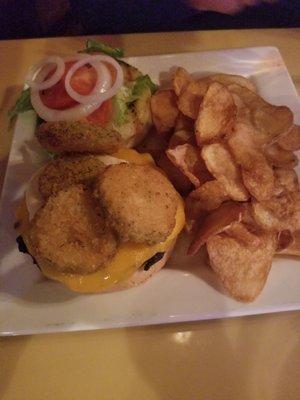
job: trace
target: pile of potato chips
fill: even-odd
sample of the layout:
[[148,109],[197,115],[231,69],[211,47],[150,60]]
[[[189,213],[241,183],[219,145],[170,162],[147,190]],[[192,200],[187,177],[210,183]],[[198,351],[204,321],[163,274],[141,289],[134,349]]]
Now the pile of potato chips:
[[151,104],[154,123],[161,146],[153,149],[158,165],[163,168],[177,189],[185,198],[186,206],[187,230],[194,236],[187,254],[193,255],[205,244],[211,266],[230,295],[239,301],[253,301],[261,291],[267,278],[275,253],[300,255],[300,195],[298,179],[294,167],[299,163],[294,151],[300,150],[300,127],[293,124],[293,114],[288,107],[271,105],[259,96],[253,83],[242,76],[219,74],[196,80],[184,68],[178,68],[173,77],[172,89],[159,91],[152,97]]

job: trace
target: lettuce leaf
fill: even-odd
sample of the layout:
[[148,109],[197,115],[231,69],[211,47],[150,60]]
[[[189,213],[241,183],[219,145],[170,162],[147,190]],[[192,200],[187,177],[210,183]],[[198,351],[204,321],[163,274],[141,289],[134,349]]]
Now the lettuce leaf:
[[79,52],[82,53],[87,53],[100,52],[108,55],[115,58],[122,57],[124,56],[123,50],[119,48],[114,48],[99,41],[98,40],[88,39],[86,42],[86,48],[83,50]]
[[142,94],[144,90],[148,88],[150,89],[152,94],[153,94],[157,91],[158,85],[157,85],[150,79],[149,75],[143,75],[139,77],[136,80],[132,90],[132,97],[136,99]]
[[157,89],[157,85],[153,83],[148,75],[143,75],[139,77],[133,82],[130,82],[130,86],[123,86],[115,96],[114,95],[113,102],[114,115],[113,119],[115,124],[119,126],[127,122],[127,114],[130,107],[143,93],[146,89],[150,89],[152,95]]
[[11,121],[20,113],[30,110],[34,109],[31,103],[30,94],[30,90],[29,88],[22,91],[14,106],[12,107],[8,113],[8,115]]
[[131,91],[132,89],[126,86],[122,86],[118,92],[113,98],[113,109],[114,111],[113,120],[116,125],[119,126],[127,122],[126,114],[127,114],[129,103],[130,105]]

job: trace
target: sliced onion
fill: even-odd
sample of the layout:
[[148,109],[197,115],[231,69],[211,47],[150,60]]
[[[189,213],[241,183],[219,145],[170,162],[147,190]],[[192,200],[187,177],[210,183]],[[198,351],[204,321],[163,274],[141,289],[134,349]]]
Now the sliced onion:
[[[40,91],[34,88],[31,88],[31,101],[32,105],[36,112],[40,117],[46,121],[52,122],[61,121],[74,121],[78,120],[87,116],[96,110],[100,106],[102,102],[85,105],[79,104],[71,108],[63,110],[59,110],[50,108],[45,105],[42,101],[40,95]],[[41,71],[42,79],[45,78],[46,71]]]
[[[65,83],[66,90],[70,97],[82,104],[87,104],[89,103],[101,101],[101,103],[115,95],[123,83],[123,71],[120,65],[114,58],[104,55],[93,55],[81,60],[80,60],[75,64],[71,67],[66,76]],[[85,96],[78,93],[72,89],[70,82],[72,75],[81,67],[86,64],[89,64],[95,68],[97,72],[97,80],[96,84],[94,88],[90,94]],[[116,72],[116,77],[115,81],[111,87],[109,88],[111,84],[108,79],[108,75],[110,75],[104,63],[110,64],[115,68]],[[104,72],[103,67],[106,68],[106,72]]]
[[[65,64],[62,58],[57,56],[52,56],[45,59],[39,63],[30,68],[29,72],[26,78],[26,84],[31,88],[39,90],[44,90],[49,88],[56,84],[60,80],[63,75],[65,68]],[[45,80],[44,80],[48,74],[53,68],[53,67],[45,69],[45,67],[52,64],[56,64],[56,69],[52,76]]]
[[[95,86],[91,92],[87,95],[82,95],[77,92],[72,88],[71,83],[71,78],[75,71],[79,68],[86,63],[86,60],[82,60],[72,66],[68,72],[65,79],[65,88],[70,97],[79,103],[84,104],[89,104],[94,102],[98,102],[100,97],[99,95],[109,89],[111,85],[111,76],[108,69],[105,64],[101,62],[93,63],[92,66],[96,70],[97,74],[97,80]],[[82,64],[78,66],[79,62]]]
[[68,109],[62,110],[53,109],[45,106],[41,99],[39,91],[35,89],[31,89],[31,102],[36,112],[40,117],[46,121],[50,122],[63,121],[75,121],[84,118],[92,113],[101,105],[102,101],[98,103],[88,104],[86,105],[80,104]]
[[[74,121],[79,120],[93,113],[105,101],[115,95],[123,83],[123,71],[118,62],[109,56],[99,55],[92,56],[83,54],[78,54],[78,55],[64,58],[64,62],[70,62],[74,60],[84,61],[82,65],[89,62],[95,69],[94,63],[99,63],[106,62],[111,64],[115,67],[117,72],[115,81],[113,85],[103,93],[100,93],[95,100],[87,104],[79,104],[73,107],[63,110],[52,109],[46,106],[41,99],[39,90],[35,88],[31,87],[31,102],[35,110],[40,117],[46,121],[50,122],[63,121]],[[39,78],[44,80],[49,72],[44,69],[40,71]],[[104,68],[107,68],[104,63]]]

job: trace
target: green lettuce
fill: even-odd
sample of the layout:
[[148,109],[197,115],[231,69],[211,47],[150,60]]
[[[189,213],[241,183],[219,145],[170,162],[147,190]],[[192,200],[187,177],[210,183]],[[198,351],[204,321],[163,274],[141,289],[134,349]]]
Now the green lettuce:
[[136,99],[143,93],[145,89],[149,88],[152,94],[153,94],[157,91],[158,85],[155,84],[148,75],[143,75],[139,77],[136,80],[132,90],[132,97]]
[[33,110],[34,109],[31,103],[30,94],[30,90],[29,88],[22,91],[14,106],[12,107],[8,113],[8,115],[11,121],[20,113],[22,113],[29,110]]
[[123,86],[114,97],[113,100],[114,117],[113,119],[115,124],[119,126],[129,121],[127,119],[128,110],[133,104],[143,93],[146,89],[150,89],[152,95],[157,89],[157,85],[153,83],[148,75],[143,75],[139,77],[133,82],[134,83],[130,82],[129,86]]
[[86,48],[83,50],[79,52],[82,53],[89,53],[99,52],[103,53],[115,58],[122,57],[124,56],[123,50],[119,48],[114,48],[101,42],[97,40],[88,39],[86,42]]

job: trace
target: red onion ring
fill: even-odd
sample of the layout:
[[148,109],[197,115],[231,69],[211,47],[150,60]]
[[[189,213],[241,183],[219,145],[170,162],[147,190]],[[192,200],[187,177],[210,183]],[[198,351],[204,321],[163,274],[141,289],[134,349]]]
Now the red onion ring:
[[[26,84],[31,88],[39,90],[44,90],[49,88],[56,84],[60,80],[63,75],[65,68],[65,64],[62,58],[57,56],[52,56],[43,60],[39,63],[31,67],[26,78]],[[48,67],[46,73],[41,74],[44,67],[49,64],[56,64],[56,69],[52,76],[44,81],[44,80],[48,74],[52,69],[51,67],[49,71]]]
[[[71,98],[82,104],[86,104],[101,101],[101,103],[115,95],[123,83],[123,71],[120,65],[114,58],[104,55],[93,55],[79,61],[71,67],[66,76],[65,83],[65,87],[67,92]],[[72,76],[77,70],[85,64],[90,64],[96,69],[98,77],[95,87],[89,95],[81,95],[74,91],[71,86],[70,81]],[[115,81],[112,86],[108,88],[111,84],[111,79],[109,79],[110,75],[104,63],[111,64],[116,70],[116,77]],[[103,66],[106,70],[106,73],[103,68]]]

